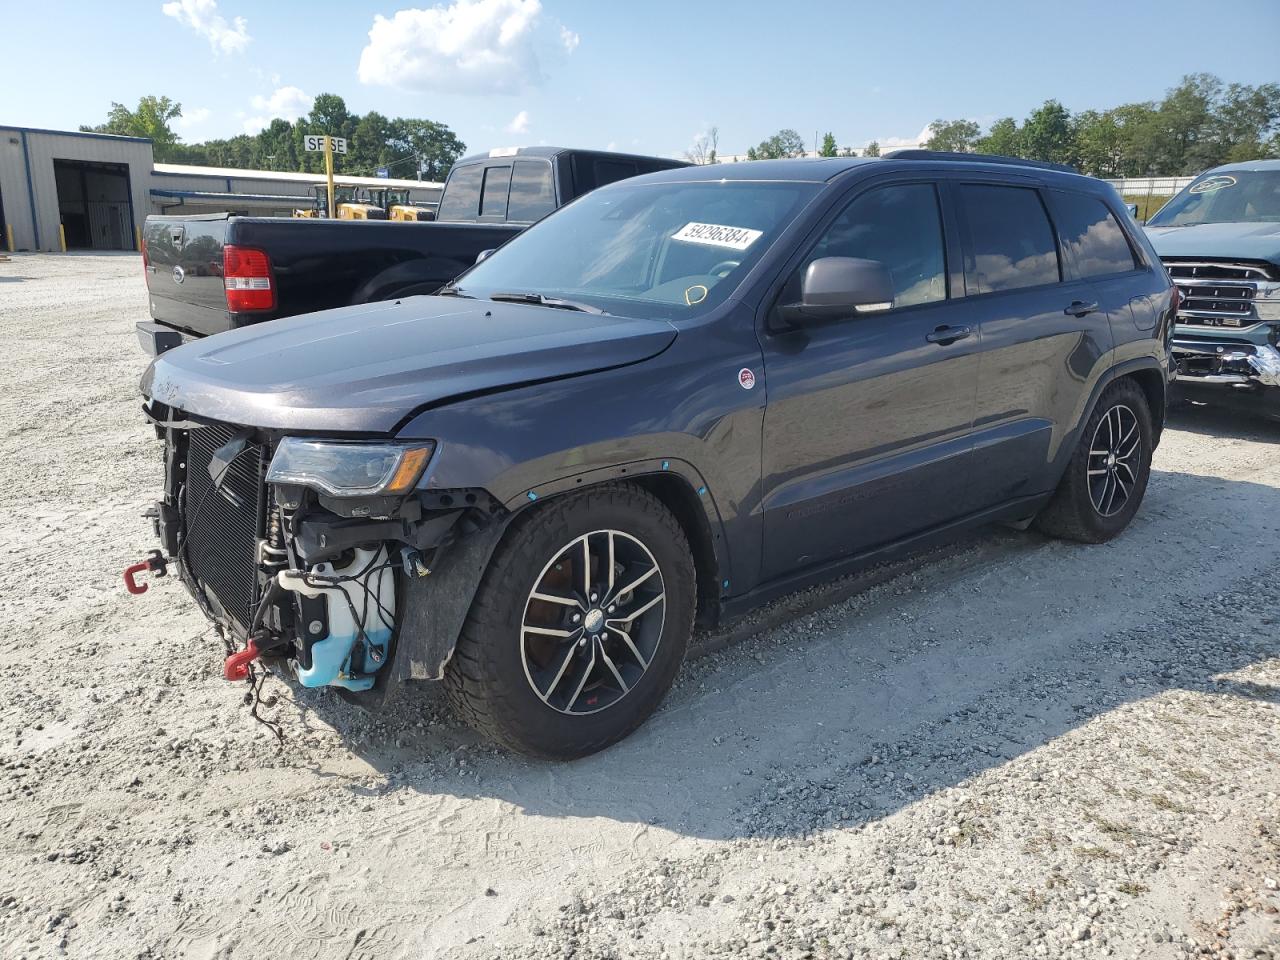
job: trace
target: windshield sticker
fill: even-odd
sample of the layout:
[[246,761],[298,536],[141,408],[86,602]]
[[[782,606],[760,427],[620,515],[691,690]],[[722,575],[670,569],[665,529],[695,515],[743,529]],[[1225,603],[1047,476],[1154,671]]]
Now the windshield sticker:
[[687,305],[692,306],[696,305],[706,299],[709,292],[708,288],[702,284],[695,284],[685,290],[684,297]]
[[745,250],[763,235],[763,231],[746,228],[695,222],[690,222],[673,235],[671,239],[694,243],[727,248],[740,251]]
[[1228,175],[1220,175],[1207,178],[1189,188],[1189,193],[1198,194],[1212,192],[1236,185],[1236,178]]

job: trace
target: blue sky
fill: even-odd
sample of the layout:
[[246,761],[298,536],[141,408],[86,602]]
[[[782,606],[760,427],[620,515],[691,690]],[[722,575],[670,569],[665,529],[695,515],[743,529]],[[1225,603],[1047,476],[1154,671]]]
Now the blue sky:
[[1280,80],[1280,0],[1237,0],[1221,8],[1222,34],[1205,2],[1033,2],[829,2],[545,0],[314,0],[305,4],[245,0],[7,3],[5,7],[5,82],[0,89],[0,122],[57,129],[102,121],[113,100],[132,105],[144,93],[164,94],[184,104],[180,133],[189,142],[251,130],[278,114],[292,118],[319,92],[339,93],[353,111],[424,117],[446,123],[474,150],[517,143],[550,143],[679,155],[707,126],[718,125],[722,154],[738,153],[782,127],[794,127],[809,142],[817,131],[832,130],[841,146],[912,139],[934,118],[1022,116],[1049,97],[1077,110],[1157,98],[1184,73],[1203,71],[1248,84]]

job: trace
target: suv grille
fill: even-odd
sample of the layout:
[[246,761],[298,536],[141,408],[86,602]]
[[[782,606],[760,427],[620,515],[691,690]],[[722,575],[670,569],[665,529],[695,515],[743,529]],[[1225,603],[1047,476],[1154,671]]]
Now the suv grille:
[[208,468],[215,453],[239,434],[238,428],[218,425],[189,430],[186,463],[186,486],[182,506],[182,528],[187,572],[205,588],[219,606],[247,631],[258,599],[257,544],[262,532],[264,493],[264,447],[250,440],[227,468],[221,488],[215,487]]
[[1254,304],[1259,284],[1269,279],[1268,266],[1243,262],[1190,260],[1165,258],[1164,263],[1181,296],[1178,318],[1179,323],[1193,326],[1239,328],[1252,326],[1259,321]]

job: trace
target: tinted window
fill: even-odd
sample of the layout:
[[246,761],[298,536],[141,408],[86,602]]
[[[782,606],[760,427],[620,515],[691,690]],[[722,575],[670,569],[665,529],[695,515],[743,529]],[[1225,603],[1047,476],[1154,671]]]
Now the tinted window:
[[967,264],[969,274],[975,278],[981,292],[986,293],[1059,282],[1060,274],[1056,245],[1047,215],[1037,192],[1026,188],[978,185],[962,185],[959,190],[961,206],[968,225],[970,245]]
[[905,184],[876,189],[857,198],[827,229],[806,262],[823,257],[851,257],[878,260],[887,268],[893,281],[896,308],[945,299],[947,291],[943,234],[935,188],[929,184]]
[[483,170],[481,165],[475,164],[455,169],[448,179],[438,211],[438,220],[461,220],[474,219],[478,211]]
[[507,210],[507,202],[512,170],[510,166],[486,168],[480,208],[480,216],[505,218]]
[[1132,250],[1120,225],[1105,205],[1099,199],[1063,191],[1053,191],[1051,195],[1055,218],[1068,260],[1073,266],[1075,275],[1082,278],[1102,276],[1134,270],[1136,264]]
[[518,161],[514,164],[507,217],[512,221],[525,222],[536,221],[552,211],[555,206],[551,167],[548,163],[533,161]]
[[602,186],[637,175],[638,171],[636,163],[629,161],[599,160],[594,163],[594,183],[596,187]]

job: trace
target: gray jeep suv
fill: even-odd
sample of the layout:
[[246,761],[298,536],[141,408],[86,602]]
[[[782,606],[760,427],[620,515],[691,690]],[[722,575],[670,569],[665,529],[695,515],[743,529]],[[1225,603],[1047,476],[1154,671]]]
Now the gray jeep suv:
[[226,676],[251,679],[261,658],[309,686],[329,685],[375,708],[410,680],[442,680],[459,711],[501,744],[541,757],[580,757],[625,737],[657,707],[680,667],[694,624],[738,614],[772,597],[993,520],[1035,525],[1053,535],[1097,543],[1119,534],[1140,506],[1164,416],[1173,297],[1166,271],[1109,186],[1065,169],[998,158],[907,152],[885,158],[772,161],[666,170],[599,189],[546,217],[434,295],[344,308],[222,334],[163,353],[143,376],[146,409],[166,450],[166,488],[153,513],[163,549],[138,567],[176,565],[182,580],[227,642]]

